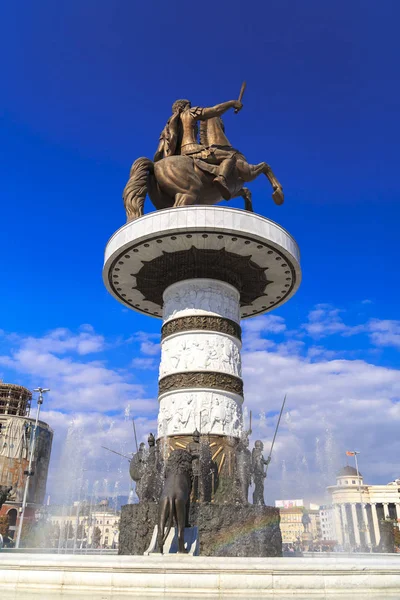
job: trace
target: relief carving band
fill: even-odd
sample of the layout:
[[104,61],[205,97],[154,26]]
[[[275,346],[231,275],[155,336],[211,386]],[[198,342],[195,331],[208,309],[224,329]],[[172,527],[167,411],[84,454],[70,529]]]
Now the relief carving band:
[[[161,133],[158,146],[153,161],[143,157],[136,160],[131,167],[130,176],[123,193],[123,197],[128,222],[143,215],[144,202],[147,192],[156,209],[193,205],[211,205],[236,197],[244,197],[246,210],[252,211],[251,193],[243,184],[252,181],[262,174],[267,177],[273,188],[272,198],[278,206],[283,203],[284,198],[282,188],[268,164],[264,162],[254,165],[248,163],[244,155],[232,146],[225,134],[225,129],[221,116],[229,110],[234,109],[237,113],[243,108],[241,101],[245,87],[244,83],[238,100],[232,100],[210,107],[193,107],[187,99],[177,100],[172,106],[172,114]],[[200,134],[198,137],[198,123],[200,123]]]
[[241,340],[241,328],[239,324],[231,320],[224,318],[212,316],[193,315],[191,316],[178,318],[167,322],[162,326],[162,340],[166,339],[168,336],[185,331],[197,330],[212,331],[221,333],[235,337]]
[[178,282],[166,289],[163,295],[164,306],[163,310],[164,320],[185,316],[202,314],[208,316],[211,314],[237,322],[240,322],[239,305],[240,297],[237,289],[221,281],[209,279],[191,279]]
[[241,361],[240,350],[241,342],[235,338],[231,338],[221,334],[205,332],[197,333],[185,333],[171,336],[162,342],[159,375],[160,379],[174,372],[211,370],[228,373],[237,377],[241,377]]
[[169,391],[185,388],[203,388],[218,389],[237,394],[243,396],[243,384],[242,380],[234,376],[222,373],[206,371],[207,372],[194,372],[176,373],[165,377],[159,381],[159,396]]
[[186,434],[190,435],[197,427],[203,434],[210,433],[238,437],[241,432],[242,415],[241,404],[242,399],[238,396],[236,398],[222,392],[214,392],[203,390],[184,390],[169,394],[160,399],[160,404],[158,420],[158,437]]

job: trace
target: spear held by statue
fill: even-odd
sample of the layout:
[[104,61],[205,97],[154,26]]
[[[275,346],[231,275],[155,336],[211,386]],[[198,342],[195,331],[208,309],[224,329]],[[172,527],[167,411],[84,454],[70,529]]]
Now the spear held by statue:
[[267,459],[266,471],[265,475],[267,474],[267,470],[270,462],[271,461],[272,453],[275,441],[279,427],[284,408],[287,396],[287,394],[285,394],[285,395],[281,409],[276,427],[270,450],[269,455]]

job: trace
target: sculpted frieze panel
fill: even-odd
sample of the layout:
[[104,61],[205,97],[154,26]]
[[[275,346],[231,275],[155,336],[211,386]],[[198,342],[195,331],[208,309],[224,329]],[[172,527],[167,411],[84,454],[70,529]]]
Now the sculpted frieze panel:
[[241,367],[240,342],[236,339],[221,334],[204,332],[183,334],[168,338],[162,342],[161,358],[159,376],[161,378],[172,373],[184,371],[199,371],[203,370],[218,371],[241,377]]
[[190,434],[197,428],[202,434],[211,433],[239,437],[242,429],[242,412],[240,402],[231,397],[218,392],[202,391],[183,391],[168,395],[160,400],[160,406],[158,420],[158,436]]
[[240,319],[239,310],[239,292],[232,287],[224,283],[210,280],[188,281],[180,282],[171,286],[164,293],[164,301],[163,314],[164,320],[189,315],[207,314],[220,316],[234,321],[238,323]]

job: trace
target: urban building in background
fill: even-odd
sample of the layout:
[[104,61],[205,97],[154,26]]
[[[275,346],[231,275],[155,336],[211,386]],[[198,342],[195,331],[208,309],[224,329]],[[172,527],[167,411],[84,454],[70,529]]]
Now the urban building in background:
[[309,528],[313,542],[318,542],[322,540],[320,523],[319,504],[305,503],[303,499],[295,499],[293,500],[279,500],[275,501],[275,507],[279,508],[280,516],[280,527],[282,535],[282,540],[283,544],[301,544],[304,531],[302,518],[306,512],[310,520]]
[[326,542],[338,541],[338,536],[336,528],[335,512],[333,507],[330,505],[321,505],[319,511],[319,515],[321,535],[321,539]]
[[[2,507],[0,514],[8,516],[9,522],[8,536],[14,538],[22,504],[29,462],[29,456],[35,424],[35,419],[30,416],[32,393],[23,386],[5,383],[0,381],[0,485],[12,486],[10,498]],[[29,484],[25,517],[29,521],[35,520],[36,511],[42,506],[45,496],[48,471],[52,446],[53,432],[47,423],[39,420],[36,432],[36,439],[32,467],[33,474],[29,479]]]
[[48,513],[48,521],[53,525],[52,534],[52,546],[63,548],[107,548],[118,549],[120,513],[109,505],[108,500],[103,500],[95,505],[91,505],[87,502],[75,502],[71,507],[51,505],[47,507]]
[[390,520],[399,527],[400,521],[400,478],[385,485],[369,485],[364,483],[363,476],[356,468],[347,465],[338,472],[335,486],[327,487],[332,499],[332,505],[335,523],[335,527],[339,544],[346,548],[368,547],[372,548],[378,547],[381,542],[384,520]]

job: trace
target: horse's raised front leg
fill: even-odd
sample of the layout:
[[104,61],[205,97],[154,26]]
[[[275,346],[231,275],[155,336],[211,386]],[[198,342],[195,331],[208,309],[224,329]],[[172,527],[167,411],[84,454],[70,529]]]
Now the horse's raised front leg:
[[284,201],[284,197],[283,190],[281,185],[275,176],[270,166],[265,162],[265,174],[272,186],[274,191],[273,192],[272,197],[274,201],[277,205],[281,205]]
[[262,174],[266,176],[270,182],[274,190],[272,196],[275,203],[279,205],[283,203],[284,197],[282,187],[269,166],[266,162],[262,162],[256,165],[252,165],[242,160],[237,161],[238,174],[244,181],[248,182],[252,181]]

